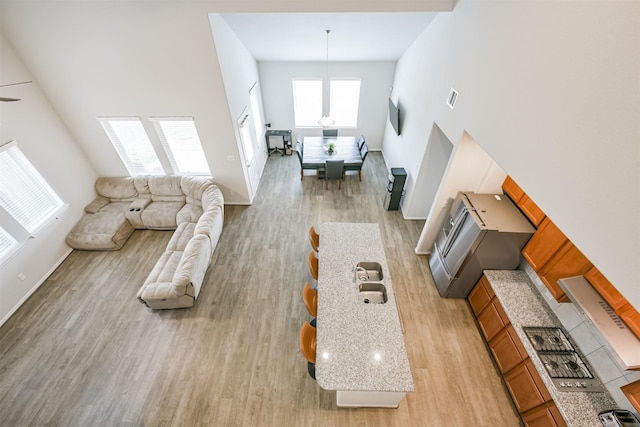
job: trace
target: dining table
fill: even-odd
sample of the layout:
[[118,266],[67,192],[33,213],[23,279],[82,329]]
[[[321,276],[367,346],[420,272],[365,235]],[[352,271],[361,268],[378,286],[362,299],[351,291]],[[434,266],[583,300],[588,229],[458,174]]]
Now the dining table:
[[[356,137],[350,136],[324,137],[308,136],[303,138],[302,160],[303,164],[312,169],[324,169],[326,160],[344,160],[345,170],[356,170],[362,166],[362,159],[360,151],[356,141]],[[336,144],[332,152],[329,151],[329,143]]]

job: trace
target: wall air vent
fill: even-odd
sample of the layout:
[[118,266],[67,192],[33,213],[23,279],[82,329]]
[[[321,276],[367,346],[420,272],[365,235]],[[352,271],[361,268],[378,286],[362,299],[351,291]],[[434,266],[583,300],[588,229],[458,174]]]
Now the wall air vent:
[[446,104],[452,109],[453,109],[457,101],[458,96],[458,92],[453,88],[451,88],[448,96]]

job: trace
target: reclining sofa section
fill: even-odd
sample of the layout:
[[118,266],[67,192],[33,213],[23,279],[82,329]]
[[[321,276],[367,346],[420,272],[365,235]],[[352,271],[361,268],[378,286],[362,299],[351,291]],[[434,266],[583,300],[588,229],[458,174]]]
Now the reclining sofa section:
[[198,295],[222,230],[224,215],[224,200],[220,189],[209,179],[186,176],[139,176],[135,177],[102,177],[97,179],[95,186],[98,197],[85,208],[85,214],[69,233],[65,241],[73,248],[83,250],[118,250],[124,245],[135,229],[176,230],[162,255],[138,292],[138,298],[152,308],[159,309],[184,308],[192,306]]

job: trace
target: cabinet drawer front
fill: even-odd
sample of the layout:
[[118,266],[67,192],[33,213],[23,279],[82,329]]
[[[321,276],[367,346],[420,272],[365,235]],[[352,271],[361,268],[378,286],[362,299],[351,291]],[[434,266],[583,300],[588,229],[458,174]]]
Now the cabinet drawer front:
[[478,317],[478,321],[485,337],[488,342],[492,339],[504,328],[505,324],[499,312],[503,312],[501,307],[499,307],[499,302],[494,298],[490,304],[486,308]]
[[478,316],[482,311],[490,302],[494,294],[484,275],[480,280],[469,295],[468,299],[474,313]]

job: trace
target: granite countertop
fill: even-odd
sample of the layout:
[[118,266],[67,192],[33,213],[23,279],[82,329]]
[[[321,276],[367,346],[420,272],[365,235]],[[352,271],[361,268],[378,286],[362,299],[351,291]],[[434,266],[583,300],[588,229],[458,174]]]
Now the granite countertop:
[[[516,271],[486,270],[485,274],[513,327],[521,340],[535,367],[540,375],[560,412],[569,426],[574,427],[591,427],[601,425],[596,414],[603,410],[618,407],[608,392],[596,392],[560,391],[555,387],[532,345],[523,330],[523,326],[537,326],[562,327],[561,323],[536,289],[524,271]],[[586,363],[586,358],[578,351]]]
[[[414,387],[393,289],[378,225],[363,223],[325,223],[320,226],[321,244],[319,258],[316,364],[316,381],[323,389],[347,391],[367,391],[412,392]],[[365,304],[360,301],[355,280],[355,264],[362,262],[377,262],[382,266],[383,278],[388,300],[383,304]]]

